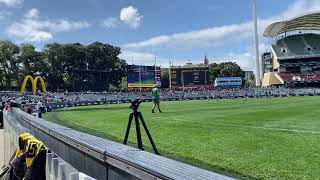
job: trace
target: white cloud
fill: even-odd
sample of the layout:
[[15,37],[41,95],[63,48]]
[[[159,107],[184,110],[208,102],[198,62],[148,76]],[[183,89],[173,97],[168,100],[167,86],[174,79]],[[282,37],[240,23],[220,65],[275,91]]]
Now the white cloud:
[[103,21],[103,26],[107,28],[112,28],[117,27],[120,23],[118,18],[114,17],[110,17],[106,19]]
[[129,7],[122,8],[120,12],[120,16],[118,17],[111,17],[107,18],[102,22],[102,26],[108,29],[117,27],[118,26],[121,24],[125,24],[134,29],[138,28],[140,25],[142,21],[143,16],[138,12],[138,9],[132,6],[127,6]]
[[163,35],[154,37],[144,41],[126,44],[125,47],[130,48],[140,48],[152,46],[166,45],[168,47],[173,47],[177,48],[184,47],[187,49],[197,47],[197,48],[202,47],[213,46],[217,44],[217,40],[221,40],[234,39],[229,35],[235,34],[243,36],[247,36],[250,35],[246,33],[242,34],[240,33],[251,31],[251,23],[244,23],[242,24],[235,24],[218,27],[214,27],[197,31],[193,31],[180,33],[176,33],[171,35]]
[[1,10],[0,13],[0,20],[2,20],[6,18],[8,16],[12,14],[11,12],[5,10]]
[[86,21],[72,21],[64,19],[50,20],[40,20],[39,17],[39,11],[36,9],[31,9],[31,10],[27,12],[22,20],[13,23],[8,27],[7,32],[9,36],[17,37],[18,38],[23,40],[21,41],[32,42],[36,42],[47,41],[53,39],[54,32],[55,33],[69,31],[73,30],[86,28],[90,26]]
[[24,1],[22,0],[0,0],[0,5],[2,5],[6,6],[11,7],[19,5]]
[[[243,70],[254,70],[255,68],[255,55],[254,48],[250,49],[247,49],[245,52],[241,53],[228,53],[220,57],[217,57],[213,58],[209,56],[208,58],[211,64],[212,63],[232,62],[236,62]],[[138,64],[147,65],[154,65],[154,61],[155,55],[151,53],[146,52],[132,51],[124,51],[118,56],[122,59],[126,60],[128,64],[135,64],[140,65]],[[179,65],[183,65],[185,64],[190,60],[193,64],[203,63],[204,59],[204,57],[197,59],[192,59],[184,58],[186,59],[170,58],[166,58],[161,56],[157,56],[157,65],[161,65],[163,67],[168,67],[169,65],[169,61],[171,61],[175,66]],[[266,46],[263,44],[261,44],[261,46]]]
[[155,55],[151,53],[140,52],[130,51],[123,51],[119,56],[119,58],[126,60],[128,64],[137,64],[150,65],[154,64],[154,59]]
[[25,37],[24,41],[31,42],[36,42],[47,41],[53,39],[53,37],[52,33],[44,31],[32,31],[26,36]]
[[[228,48],[227,45],[231,44],[236,41],[241,42],[246,41],[244,42],[252,41],[252,47],[242,47],[242,51],[235,52],[231,51],[215,58],[208,57],[211,63],[216,62],[218,63],[228,61],[236,62],[245,70],[255,70],[255,52],[253,44],[253,26],[252,21],[243,22],[243,23],[212,27],[207,28],[194,31],[174,33],[174,34],[156,36],[143,41],[125,44],[123,47],[141,59],[145,58],[147,63],[152,54],[146,53],[141,53],[135,54],[134,52],[140,49],[151,48],[160,48],[163,50],[171,48],[187,50],[192,49],[200,49],[206,47],[222,46]],[[280,21],[288,19],[307,13],[320,11],[320,0],[297,0],[292,4],[283,12],[268,18],[258,19],[259,37],[262,37],[263,32],[268,25],[276,21]],[[260,39],[259,49],[261,54],[270,48],[267,42]],[[179,64],[184,64],[188,59],[174,60]],[[192,63],[200,63],[204,60],[200,59],[198,60],[193,60]]]
[[[137,51],[124,50],[119,56],[119,58],[126,60],[127,64],[146,65],[154,65],[155,55],[154,53],[145,52]],[[165,67],[169,67],[169,62],[171,62],[174,66],[185,65],[189,60],[193,63],[196,64],[205,62],[204,61],[204,57],[203,57],[199,59],[177,58],[173,57],[165,57],[161,55],[157,54],[156,57],[156,65],[158,66]],[[213,62],[223,62],[223,58],[220,58],[219,61],[210,59],[209,60]]]
[[24,15],[25,17],[30,19],[31,18],[38,18],[39,17],[39,13],[38,9],[34,8],[30,10]]
[[[236,53],[230,52],[218,57],[214,57],[207,56],[210,62],[211,63],[234,62],[235,62],[244,70],[255,70],[255,50],[253,46],[251,47],[246,47],[244,51],[241,53]],[[128,64],[132,64],[153,65],[154,63],[155,54],[147,52],[125,50],[118,56],[121,58],[127,61]],[[201,57],[198,59],[178,58],[167,58],[160,55],[157,55],[157,64],[162,66],[163,67],[168,67],[169,65],[169,61],[171,61],[175,66],[178,65],[182,65],[186,64],[189,60],[193,63],[196,64],[203,63],[204,61],[204,57]],[[259,51],[261,52],[265,52],[265,51],[268,47],[268,45],[264,43],[260,43],[259,46]]]
[[[126,60],[128,64],[132,64],[143,65],[154,65],[155,56],[156,55],[152,53],[133,51],[124,51],[118,56],[122,59]],[[175,65],[181,65],[185,63],[185,60],[171,59],[157,56],[156,58],[157,60],[157,65],[159,65],[163,67],[168,67],[169,65],[169,60],[175,63]]]
[[47,26],[48,30],[52,31],[53,32],[59,32],[75,30],[80,29],[87,28],[91,25],[88,22],[84,21],[72,21],[64,19],[59,19],[61,20],[49,21],[44,21],[44,25]]
[[[234,41],[239,41],[245,39],[251,38],[253,33],[253,26],[252,21],[244,22],[243,23],[212,27],[207,28],[193,31],[176,33],[168,35],[162,35],[153,37],[149,39],[143,41],[125,44],[124,47],[129,48],[140,48],[156,46],[163,46],[171,48],[173,47],[179,49],[188,49],[206,47],[221,46],[230,43]],[[287,8],[287,10],[277,15],[267,18],[258,20],[259,35],[261,35],[266,27],[273,22],[283,20],[297,16],[307,12],[320,11],[320,0],[298,0]]]
[[[210,63],[216,62],[214,63],[229,62],[235,62],[244,70],[253,70],[255,74],[255,62],[256,64],[255,57],[255,49],[252,45],[252,47],[246,47],[244,51],[241,53],[237,53],[231,52],[227,53],[222,56],[215,59],[211,59],[209,56]],[[264,53],[268,48],[268,45],[264,43],[260,43],[259,46],[259,51],[260,53]]]
[[131,28],[135,29],[139,27],[141,23],[143,16],[139,14],[138,9],[133,7],[134,6],[129,6],[125,8],[123,8],[121,9],[120,16],[120,20],[124,22],[124,23],[129,25]]

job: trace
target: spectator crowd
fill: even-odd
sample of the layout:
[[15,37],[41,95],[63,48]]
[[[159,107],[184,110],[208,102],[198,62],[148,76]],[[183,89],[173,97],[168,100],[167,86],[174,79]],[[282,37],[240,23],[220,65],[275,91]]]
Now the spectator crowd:
[[[1,110],[8,109],[13,106],[19,106],[16,104],[21,104],[23,109],[28,113],[31,114],[35,112],[41,116],[41,114],[51,110],[50,103],[63,103],[74,104],[91,101],[95,101],[114,102],[119,103],[131,101],[135,99],[143,97],[146,100],[151,100],[152,98],[150,90],[132,90],[125,92],[74,92],[56,93],[52,92],[41,94],[43,93],[38,93],[34,94],[9,91],[0,91]],[[214,89],[210,87],[189,88],[176,88],[171,91],[168,89],[161,89],[161,100],[178,100],[201,99],[223,99],[246,98],[284,97],[291,96],[306,96],[304,95],[315,96],[320,95],[320,88],[282,88],[284,87],[276,88],[238,88],[218,89]]]

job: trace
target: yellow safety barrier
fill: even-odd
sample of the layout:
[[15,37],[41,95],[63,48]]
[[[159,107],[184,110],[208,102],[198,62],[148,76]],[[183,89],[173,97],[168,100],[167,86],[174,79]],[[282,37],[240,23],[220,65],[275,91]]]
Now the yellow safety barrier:
[[16,157],[18,157],[23,154],[26,153],[26,163],[27,167],[29,167],[35,157],[40,151],[45,149],[45,147],[43,143],[35,138],[35,137],[28,133],[24,133],[24,134],[19,135],[18,139],[19,143],[19,146],[17,150],[16,151]]

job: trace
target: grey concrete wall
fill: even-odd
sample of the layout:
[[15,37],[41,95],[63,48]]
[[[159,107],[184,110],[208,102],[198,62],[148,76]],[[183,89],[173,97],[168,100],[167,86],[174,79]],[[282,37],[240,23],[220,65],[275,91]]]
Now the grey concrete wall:
[[[231,178],[209,171],[163,157],[115,142],[84,133],[40,119],[25,113],[16,107],[5,116],[5,147],[10,147],[5,150],[5,159],[8,158],[17,146],[17,135],[27,131],[43,142],[50,149],[55,153],[48,155],[48,167],[51,166],[50,175],[54,174],[60,177],[65,175],[60,173],[58,169],[64,169],[64,163],[70,164],[75,171],[80,172],[78,176],[85,174],[96,179],[107,180],[111,180],[115,179],[120,180],[131,179],[129,180],[144,179],[179,179],[183,180],[194,179],[204,180],[223,179],[231,179]],[[56,156],[60,156],[60,160],[56,158]],[[68,172],[73,170],[68,170]]]
[[[18,135],[26,132],[30,132],[30,130],[22,126],[15,119],[12,115],[12,113],[8,113],[8,114],[4,116],[4,129],[0,129],[0,165],[7,164],[11,156],[15,151],[18,146]],[[49,149],[48,150],[46,166],[46,179],[51,180],[80,180],[81,178],[84,180],[95,180],[91,177],[78,171],[65,161]]]

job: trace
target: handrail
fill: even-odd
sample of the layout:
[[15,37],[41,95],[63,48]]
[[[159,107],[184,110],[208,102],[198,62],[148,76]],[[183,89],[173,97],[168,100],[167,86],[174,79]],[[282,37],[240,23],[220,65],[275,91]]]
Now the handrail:
[[157,155],[115,142],[84,133],[59,125],[40,119],[28,114],[17,108],[13,108],[12,113],[13,117],[23,126],[29,129],[32,134],[43,142],[59,156],[78,170],[98,179],[112,179],[119,176],[124,178],[153,179],[210,179],[233,179],[226,176],[202,169],[164,157]]

